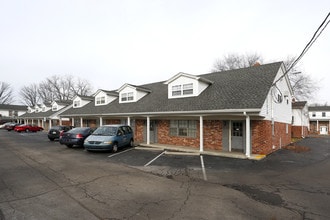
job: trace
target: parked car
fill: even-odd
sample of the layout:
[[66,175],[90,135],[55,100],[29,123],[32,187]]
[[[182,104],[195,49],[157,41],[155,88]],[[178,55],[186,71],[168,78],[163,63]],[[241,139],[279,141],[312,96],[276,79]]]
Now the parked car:
[[21,125],[20,123],[8,123],[10,124],[6,124],[4,128],[8,131],[10,131],[14,130],[15,127]]
[[60,144],[66,145],[66,146],[70,148],[74,146],[75,145],[79,145],[77,146],[83,147],[84,140],[95,130],[89,127],[78,127],[62,133],[59,140]]
[[5,129],[6,126],[14,122],[6,122],[0,125],[0,129]]
[[134,142],[133,131],[131,127],[127,125],[106,125],[98,128],[85,140],[84,145],[85,149],[88,151],[108,151],[117,152],[119,148],[126,146],[131,146],[131,148],[134,144]]
[[48,138],[50,141],[54,141],[55,139],[59,139],[61,134],[64,132],[65,132],[69,131],[72,127],[71,126],[59,125],[58,126],[54,126],[49,129],[48,134]]
[[44,129],[41,127],[36,125],[30,124],[21,124],[23,125],[19,125],[14,128],[14,131],[20,132],[24,131],[27,132],[31,132],[29,131],[34,132],[41,131]]

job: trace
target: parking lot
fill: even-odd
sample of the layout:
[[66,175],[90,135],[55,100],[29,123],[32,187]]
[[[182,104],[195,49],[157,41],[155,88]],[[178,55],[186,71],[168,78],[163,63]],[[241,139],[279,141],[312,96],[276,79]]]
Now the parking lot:
[[108,218],[121,219],[276,219],[330,219],[330,212],[328,206],[330,199],[330,178],[328,174],[330,167],[330,137],[307,138],[296,144],[296,148],[303,147],[304,151],[282,149],[260,161],[246,160],[204,155],[189,154],[136,147],[123,149],[116,153],[104,152],[88,152],[81,148],[70,148],[48,140],[45,132],[31,133],[17,133],[0,130],[0,219],[104,219]]

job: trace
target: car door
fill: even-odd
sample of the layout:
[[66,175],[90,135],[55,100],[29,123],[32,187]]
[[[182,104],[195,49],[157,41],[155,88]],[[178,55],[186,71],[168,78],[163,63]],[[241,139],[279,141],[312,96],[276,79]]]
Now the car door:
[[124,146],[126,142],[127,137],[126,136],[124,131],[122,127],[119,127],[117,133],[117,138],[116,138],[118,142],[119,147]]

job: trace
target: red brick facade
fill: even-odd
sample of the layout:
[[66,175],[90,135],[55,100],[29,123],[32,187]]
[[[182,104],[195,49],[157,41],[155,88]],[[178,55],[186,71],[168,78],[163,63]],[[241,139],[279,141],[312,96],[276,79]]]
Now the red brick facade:
[[290,135],[294,138],[298,138],[305,137],[307,136],[309,132],[308,133],[308,128],[305,126],[301,127],[303,126],[292,126],[292,135]]
[[317,122],[315,121],[311,121],[310,124],[310,134],[319,135],[320,133],[320,127],[323,126],[327,127],[328,129],[329,132],[329,121],[319,121],[318,124],[318,129],[317,126]]
[[[159,122],[158,120],[157,127],[158,143],[161,144],[177,145],[181,146],[194,147],[198,148],[199,146],[199,131],[197,131],[196,136],[196,138],[190,137],[171,136],[169,135],[170,125],[170,121],[168,120],[160,120]],[[197,126],[199,127],[199,122]]]
[[291,143],[291,124],[288,124],[276,122],[272,125],[271,121],[263,120],[257,121],[252,121],[252,154],[263,154],[267,155]]
[[[269,154],[291,143],[291,125],[283,123],[275,122],[274,129],[271,121],[261,120],[256,121],[251,121],[251,127],[252,131],[251,144],[253,154]],[[157,120],[157,144],[164,144],[199,148],[200,143],[199,120],[197,123],[196,137],[192,137],[170,136],[170,120]],[[223,121],[217,120],[204,120],[203,123],[204,127],[203,129],[204,141],[203,139],[204,146],[204,150],[214,150],[223,151]],[[135,120],[135,142],[143,142],[144,140],[145,120]]]

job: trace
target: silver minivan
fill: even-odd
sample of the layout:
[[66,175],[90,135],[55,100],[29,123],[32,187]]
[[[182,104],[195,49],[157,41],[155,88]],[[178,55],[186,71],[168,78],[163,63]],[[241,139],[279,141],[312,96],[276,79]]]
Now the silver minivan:
[[133,131],[131,127],[127,125],[105,125],[97,128],[89,137],[85,139],[84,144],[85,149],[88,151],[108,151],[117,152],[119,148],[126,146],[134,147],[134,138]]

